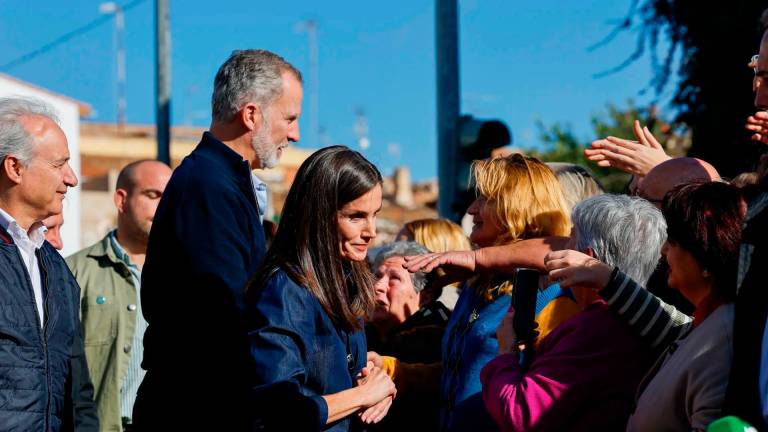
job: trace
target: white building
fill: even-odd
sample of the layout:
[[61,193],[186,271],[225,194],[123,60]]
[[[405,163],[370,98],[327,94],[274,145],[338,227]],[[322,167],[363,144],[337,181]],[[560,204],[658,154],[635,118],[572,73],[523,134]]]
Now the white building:
[[[4,97],[15,96],[36,98],[50,104],[57,112],[60,120],[60,124],[68,140],[70,154],[71,158],[70,163],[77,177],[81,178],[79,143],[80,137],[80,117],[89,115],[91,110],[90,106],[84,103],[39,87],[4,74],[0,74],[0,96]],[[64,247],[61,252],[63,256],[68,256],[81,248],[80,239],[80,187],[69,189],[64,204],[64,224],[61,230]]]

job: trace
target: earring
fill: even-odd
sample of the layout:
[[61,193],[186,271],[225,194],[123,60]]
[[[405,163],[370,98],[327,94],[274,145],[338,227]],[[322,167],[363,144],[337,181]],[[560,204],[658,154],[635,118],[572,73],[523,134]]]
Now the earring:
[[705,278],[709,278],[711,276],[710,272],[706,269],[705,268],[702,272],[702,276]]

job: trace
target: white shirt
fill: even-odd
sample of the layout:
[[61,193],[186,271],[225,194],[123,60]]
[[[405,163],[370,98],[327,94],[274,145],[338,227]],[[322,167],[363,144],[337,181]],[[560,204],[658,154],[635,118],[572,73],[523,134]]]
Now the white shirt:
[[268,199],[267,184],[264,182],[254,174],[252,172],[252,183],[258,206],[259,217],[262,222],[264,218],[268,204]]
[[48,230],[42,225],[38,228],[32,231],[31,237],[22,227],[20,227],[14,218],[2,209],[0,209],[0,225],[10,234],[19,250],[24,264],[31,281],[34,295],[39,317],[39,322],[42,328],[44,321],[42,282],[39,264],[35,250],[41,248],[45,240],[45,232]]

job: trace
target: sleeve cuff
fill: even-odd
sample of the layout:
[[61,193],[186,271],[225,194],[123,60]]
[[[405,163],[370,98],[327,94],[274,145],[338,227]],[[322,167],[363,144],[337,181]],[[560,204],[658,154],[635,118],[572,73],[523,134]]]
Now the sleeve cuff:
[[317,420],[317,426],[316,430],[323,430],[327,424],[328,416],[328,406],[326,400],[321,396],[311,396],[310,399],[316,406]]

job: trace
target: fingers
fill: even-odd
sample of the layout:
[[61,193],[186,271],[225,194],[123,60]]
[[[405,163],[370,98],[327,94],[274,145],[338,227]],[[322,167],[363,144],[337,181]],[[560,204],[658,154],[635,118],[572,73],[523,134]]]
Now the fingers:
[[644,142],[645,138],[642,127],[639,121],[640,120],[634,120],[633,123],[633,133],[635,137],[638,141],[644,145],[648,145]]
[[361,412],[360,415],[361,420],[367,424],[374,424],[380,422],[386,415],[388,411],[392,404],[393,398],[394,397],[390,396],[383,399],[383,400]]
[[410,272],[424,271],[427,272],[426,268],[435,258],[437,254],[431,253],[429,254],[420,255],[412,256],[408,256],[404,257],[405,262],[404,267]]
[[661,150],[662,149],[663,149],[661,145],[648,128],[647,129],[647,126],[643,127],[643,134],[645,138],[647,143],[650,144],[650,147]]
[[367,351],[367,361],[368,363],[372,363],[374,366],[379,368],[383,367],[383,360],[379,354],[375,352],[371,351]]

